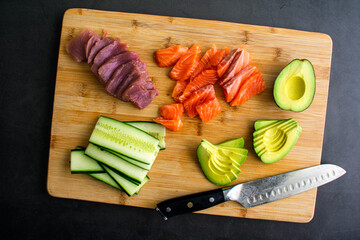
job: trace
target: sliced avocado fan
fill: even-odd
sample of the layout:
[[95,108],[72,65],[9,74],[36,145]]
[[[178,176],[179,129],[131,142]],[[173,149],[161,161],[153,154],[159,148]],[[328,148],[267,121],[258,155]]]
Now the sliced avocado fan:
[[237,176],[241,171],[239,167],[246,159],[248,151],[243,148],[244,142],[242,138],[237,138],[239,139],[234,139],[215,145],[204,139],[201,142],[197,150],[198,159],[200,163],[202,169],[206,177],[213,183],[219,185],[226,185],[230,183],[237,178]]
[[259,120],[254,123],[255,131],[253,134],[253,141],[254,149],[257,154],[264,163],[273,163],[285,157],[296,143],[300,135],[302,130],[299,124],[293,119],[288,119],[284,120]]

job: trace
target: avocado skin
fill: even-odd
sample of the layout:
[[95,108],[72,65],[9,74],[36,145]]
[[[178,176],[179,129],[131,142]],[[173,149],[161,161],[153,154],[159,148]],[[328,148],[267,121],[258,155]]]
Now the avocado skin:
[[280,160],[287,155],[296,143],[300,135],[302,130],[299,124],[293,119],[287,119],[283,120],[260,120],[256,121],[254,125],[255,129],[253,136],[254,140],[253,141],[254,149],[257,154],[261,160],[265,163],[273,163]]
[[[274,99],[275,102],[278,107],[284,110],[290,110],[296,112],[301,112],[307,109],[312,103],[315,96],[316,88],[316,78],[314,68],[311,62],[307,59],[294,59],[281,70],[274,83],[273,95]],[[282,76],[284,72],[286,72],[288,68],[296,62],[308,63],[306,65],[302,64],[308,67],[309,69],[310,75],[304,79],[305,84],[310,81],[311,86],[312,84],[311,89],[310,89],[312,93],[308,95],[308,98],[306,102],[303,106],[295,108],[286,106],[286,102],[284,105],[284,101],[279,100],[277,96],[281,95],[286,96],[286,93],[281,93],[281,88],[277,88],[277,83],[289,79],[284,79],[280,76]]]

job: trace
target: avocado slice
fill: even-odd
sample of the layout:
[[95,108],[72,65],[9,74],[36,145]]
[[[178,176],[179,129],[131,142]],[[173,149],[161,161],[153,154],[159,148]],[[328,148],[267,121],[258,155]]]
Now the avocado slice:
[[228,140],[227,140],[216,145],[217,146],[224,146],[236,148],[242,148],[244,145],[244,139],[242,138],[236,138]]
[[278,76],[275,81],[273,92],[274,98],[277,105],[281,108],[285,110],[291,110],[297,112],[303,111],[308,108],[311,104],[314,98],[316,85],[315,80],[315,74],[313,66],[309,60],[305,59],[296,59],[291,62],[282,70]]
[[253,141],[254,149],[257,154],[264,163],[273,163],[281,159],[289,153],[289,152],[296,143],[300,135],[302,130],[299,124],[293,119],[286,119],[284,120],[262,120],[256,121],[254,125],[255,131],[253,134]]
[[237,178],[237,176],[241,171],[239,167],[246,159],[248,151],[245,149],[237,147],[233,147],[235,144],[236,146],[243,145],[243,139],[237,138],[226,142],[225,146],[220,145],[222,144],[214,145],[203,138],[197,150],[198,159],[200,163],[202,169],[206,177],[213,183],[219,185],[226,185],[230,183]]

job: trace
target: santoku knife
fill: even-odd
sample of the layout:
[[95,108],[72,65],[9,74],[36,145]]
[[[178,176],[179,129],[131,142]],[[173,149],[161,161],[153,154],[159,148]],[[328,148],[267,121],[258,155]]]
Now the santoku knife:
[[202,210],[227,201],[236,201],[246,208],[254,207],[263,204],[271,202],[298,194],[320,186],[330,182],[340,177],[346,173],[344,169],[338,166],[330,164],[323,164],[316,166],[307,168],[274,176],[239,184],[232,187],[227,187],[210,191],[167,200],[158,204],[155,209],[164,217],[165,221],[170,217],[181,214]]

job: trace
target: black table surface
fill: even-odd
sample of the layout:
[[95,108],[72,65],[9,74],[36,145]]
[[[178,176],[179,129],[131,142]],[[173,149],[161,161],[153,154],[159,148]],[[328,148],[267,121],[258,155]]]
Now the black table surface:
[[[313,0],[301,1],[202,1],[122,1],[118,0],[104,1],[50,1],[44,0],[26,1],[0,0],[0,69],[1,77],[0,86],[1,178],[0,186],[1,232],[8,239],[275,239],[360,239],[360,136],[360,1],[317,1]],[[194,214],[188,214],[164,221],[154,210],[51,197],[46,190],[47,172],[52,110],[62,17],[66,9],[75,7],[127,12],[207,19],[286,28],[327,33],[333,38],[333,53],[327,113],[322,156],[322,163],[330,163],[339,165],[347,170],[347,174],[336,181],[319,188],[317,198],[314,218],[310,223],[302,224]]]

